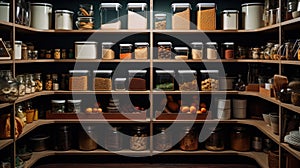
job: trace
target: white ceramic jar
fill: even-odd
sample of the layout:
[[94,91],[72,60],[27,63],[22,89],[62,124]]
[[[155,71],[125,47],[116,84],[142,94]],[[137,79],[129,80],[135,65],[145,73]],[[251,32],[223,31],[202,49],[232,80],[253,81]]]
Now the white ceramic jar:
[[46,3],[31,3],[31,27],[38,29],[45,29],[43,30],[51,29],[51,25],[52,11],[52,4]]
[[256,29],[262,27],[264,22],[263,19],[264,8],[264,4],[263,3],[259,3],[255,2],[256,3],[245,3],[241,5],[242,7],[242,27],[246,30]]
[[237,10],[226,10],[222,11],[222,19],[223,23],[222,21],[223,30],[238,30],[238,22],[239,16],[238,18],[239,11]]
[[73,26],[73,16],[74,12],[67,10],[55,10],[55,29],[58,30],[72,30]]
[[10,4],[9,3],[1,2],[0,3],[0,21],[4,21],[9,22],[9,8]]
[[78,59],[96,59],[97,57],[97,45],[98,43],[94,41],[78,41],[76,42],[75,43],[75,58]]
[[20,60],[22,57],[22,41],[15,41],[14,49],[15,51],[14,52],[14,56],[15,60]]

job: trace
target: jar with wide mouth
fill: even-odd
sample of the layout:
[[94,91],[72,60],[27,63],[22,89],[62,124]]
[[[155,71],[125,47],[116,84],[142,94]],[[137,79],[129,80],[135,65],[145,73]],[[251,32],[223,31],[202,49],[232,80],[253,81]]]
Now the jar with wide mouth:
[[79,100],[67,100],[67,112],[76,113],[80,113],[81,111],[81,104],[82,100],[78,99]]
[[201,42],[193,42],[191,43],[192,51],[192,59],[196,60],[200,60],[203,59],[203,43]]
[[74,13],[73,11],[65,10],[55,10],[55,29],[58,30],[72,30],[73,28],[73,17]]
[[170,132],[168,132],[166,127],[158,127],[157,129],[157,133],[154,137],[154,149],[158,151],[163,151],[170,150],[172,147],[173,146],[172,135]]
[[175,53],[176,51],[175,59],[182,60],[187,60],[188,58],[189,52],[189,48],[187,47],[174,47]]
[[196,132],[195,128],[191,127],[193,128],[188,127],[184,127],[181,131],[181,134],[183,138],[181,139],[180,144],[180,149],[184,151],[193,151],[198,150],[198,136]]
[[166,20],[166,14],[162,13],[159,13],[154,15],[155,23],[155,29],[158,30],[165,30],[166,28],[167,21]]
[[234,42],[224,42],[226,43],[222,43],[222,58],[229,59],[234,59],[234,52],[235,54],[234,47]]
[[197,14],[197,29],[200,30],[216,30],[216,4],[214,3],[198,3],[197,6],[198,9]]
[[148,59],[148,57],[149,43],[145,42],[136,42],[135,44],[135,48],[134,53],[135,59]]
[[242,28],[246,30],[257,29],[263,26],[264,23],[263,18],[264,8],[264,4],[259,2],[255,2],[251,3],[245,3],[241,4],[243,16],[242,14]]
[[92,17],[78,17],[76,22],[75,23],[75,24],[79,30],[90,30],[94,28],[94,18]]
[[115,58],[115,53],[113,49],[111,48],[116,44],[112,42],[103,42],[102,45],[102,59],[107,60],[111,60]]
[[219,70],[200,70],[201,76],[201,90],[204,91],[215,91],[219,90]]
[[122,7],[123,6],[119,3],[101,3],[99,8],[100,12],[101,23],[100,28],[103,30],[117,30],[121,29],[120,11]]
[[170,42],[159,42],[157,43],[158,45],[158,59],[171,59],[172,57],[172,43]]
[[51,29],[52,25],[51,26],[52,14],[52,9],[53,5],[48,3],[30,3],[31,14],[30,25],[32,27],[38,29],[47,30]]
[[127,86],[126,88],[126,80],[128,79],[124,78],[115,78],[114,82],[114,86],[116,91],[122,91],[126,90]]
[[98,48],[98,42],[94,41],[76,41],[75,44],[75,58],[78,59],[95,59],[97,58]]
[[158,70],[154,71],[156,72],[156,88],[154,89],[158,90],[173,91],[174,89],[174,78],[175,74],[174,70]]
[[207,42],[206,45],[206,55],[207,59],[217,59],[218,57],[218,53],[217,48],[218,50],[218,44],[215,42]]
[[128,14],[128,29],[131,30],[136,29],[147,29],[147,23],[148,25],[147,18],[147,3],[129,3],[127,4]]
[[239,23],[238,25],[239,21],[238,23],[239,17],[239,11],[237,10],[223,10],[222,13],[222,26],[223,30],[238,30],[238,27]]
[[59,126],[56,131],[54,135],[55,145],[54,149],[60,151],[66,151],[71,149],[72,143],[72,136],[71,127],[66,125],[62,125],[64,126]]
[[120,127],[108,127],[110,128],[106,128],[105,132],[104,145],[105,149],[112,151],[117,151],[122,150],[123,146],[123,140],[122,135],[120,131]]
[[179,78],[180,76],[179,89],[181,91],[195,91],[199,90],[197,80],[197,74],[196,70],[178,70]]
[[190,30],[190,19],[191,5],[188,3],[173,3],[171,4],[172,10],[172,29],[175,30]]
[[2,21],[9,22],[10,10],[9,11],[10,7],[10,3],[2,2],[1,0],[0,5],[0,10],[1,12],[0,17],[0,21]]
[[111,80],[112,72],[114,71],[110,70],[95,70],[93,71],[94,81],[94,90],[101,91],[107,91],[112,90],[112,78]]
[[281,59],[280,58],[280,52],[279,54],[280,45],[278,44],[273,44],[275,45],[271,48],[270,55],[270,59],[275,60]]
[[89,71],[87,70],[69,70],[70,77],[69,78],[69,90],[73,90],[84,91],[88,90],[88,83]]
[[51,100],[52,107],[52,111],[50,112],[55,113],[64,113],[65,111],[65,105],[66,101],[64,100]]
[[225,146],[225,141],[224,130],[222,128],[218,127],[216,128],[209,128],[210,132],[210,136],[209,137],[206,141],[205,144],[205,148],[208,150],[215,151],[219,151],[224,150]]
[[17,78],[17,80],[19,84],[19,95],[20,97],[25,95],[26,87],[25,80],[25,76],[23,75],[18,75]]
[[148,134],[145,126],[135,126],[133,127],[132,128],[132,134],[130,138],[130,149],[134,151],[142,151],[147,150],[148,146]]
[[231,133],[231,146],[232,150],[241,151],[243,152],[248,151],[250,150],[250,146],[251,142],[250,136],[247,128],[245,127],[239,126],[235,126],[237,127],[234,127]]
[[134,45],[130,44],[119,44],[120,50],[119,58],[122,59],[131,59],[132,57],[132,46]]
[[97,134],[95,130],[95,127],[91,125],[87,125],[89,126],[84,126],[84,128],[80,129],[80,131],[78,133],[79,138],[78,140],[79,150],[87,151],[91,151],[97,149],[98,146],[96,142],[97,142]]
[[147,70],[128,70],[129,78],[128,80],[129,84],[129,90],[133,90],[134,92],[134,90],[145,91],[147,89],[146,86],[146,76]]

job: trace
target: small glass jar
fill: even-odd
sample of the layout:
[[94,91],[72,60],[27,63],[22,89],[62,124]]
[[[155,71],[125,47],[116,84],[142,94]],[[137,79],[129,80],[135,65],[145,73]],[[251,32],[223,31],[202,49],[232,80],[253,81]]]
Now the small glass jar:
[[197,74],[196,70],[178,70],[178,73],[180,77],[179,88],[180,91],[196,91],[200,89],[198,89],[197,78]]
[[128,30],[145,29],[143,30],[147,29],[147,23],[148,25],[147,18],[147,3],[129,3],[127,4],[128,12]]
[[94,78],[94,82],[93,86],[94,90],[101,91],[107,91],[112,90],[112,79],[111,81],[112,72],[114,71],[110,70],[94,70],[93,73]]
[[91,151],[97,149],[98,146],[96,142],[97,142],[96,133],[93,126],[85,126],[85,128],[84,129],[80,129],[79,134],[79,140],[78,144],[79,146],[79,150],[87,151]]
[[200,60],[203,59],[203,43],[201,42],[193,42],[191,43],[192,49],[192,59],[196,60]]
[[148,59],[148,55],[149,43],[145,42],[136,42],[135,45],[134,56],[135,54],[135,59]]
[[114,82],[114,86],[116,91],[122,91],[126,90],[126,78],[115,78]]
[[31,60],[33,56],[33,54],[32,50],[27,50],[28,61],[29,60]]
[[36,88],[35,91],[38,92],[39,92],[43,90],[43,82],[41,77],[41,73],[35,73],[34,76],[34,80],[36,84]]
[[157,133],[154,137],[154,149],[158,151],[164,151],[169,150],[171,149],[173,145],[172,140],[172,134],[167,132],[167,128],[165,127],[159,127],[158,129],[157,127],[158,135]]
[[234,59],[234,43],[232,42],[224,42],[226,43],[222,43],[222,58],[229,59]]
[[270,54],[270,58],[273,60],[279,60],[280,59],[279,48],[280,50],[280,45],[278,44],[274,44],[274,45],[271,49]]
[[36,84],[34,78],[34,74],[29,74],[29,76],[31,84],[31,93],[34,93],[36,90]]
[[200,70],[201,76],[201,90],[204,91],[215,91],[219,90],[219,71],[217,70]]
[[51,86],[53,86],[52,90],[55,91],[59,90],[59,88],[58,75],[56,74],[52,74],[52,79],[53,85]]
[[157,43],[158,45],[158,59],[171,59],[172,57],[172,43],[170,42],[159,42]]
[[191,5],[188,3],[173,3],[171,4],[172,10],[172,29],[175,30],[190,30],[190,17]]
[[174,47],[175,53],[176,51],[175,59],[182,60],[186,60],[188,59],[189,51],[188,47]]
[[54,59],[60,59],[61,57],[60,49],[55,49],[54,52]]
[[24,60],[28,60],[28,56],[27,45],[26,44],[22,44],[22,59]]
[[293,43],[289,42],[286,42],[285,45],[285,50],[284,48],[285,53],[283,54],[285,54],[285,58],[288,60],[293,60],[294,59],[293,54]]
[[74,59],[74,53],[73,49],[69,49],[68,56],[69,59]]
[[19,96],[24,96],[26,93],[26,88],[25,79],[24,75],[18,75],[17,78],[17,80],[19,84]]
[[63,100],[51,100],[52,108],[52,113],[64,113],[65,111],[65,102],[67,101]]
[[107,60],[111,60],[115,58],[115,53],[113,49],[112,48],[114,44],[115,46],[115,43],[111,42],[103,42],[102,45],[102,59]]
[[218,127],[216,128],[210,128],[210,132],[211,132],[209,137],[206,141],[205,144],[205,148],[208,150],[215,151],[219,151],[224,150],[225,146],[225,137],[223,132],[225,131],[222,128]]
[[256,137],[253,137],[252,143],[252,147],[254,150],[254,151],[258,152],[262,151],[262,138],[260,137],[254,136]]
[[72,143],[72,134],[69,126],[64,125],[59,127],[58,128],[54,135],[55,137],[55,145],[54,149],[60,151],[66,151],[71,149]]
[[182,134],[184,135],[180,142],[180,149],[184,151],[191,151],[198,150],[198,136],[195,130],[195,128],[186,127],[182,130]]
[[52,50],[46,50],[45,58],[47,59],[51,59],[52,57]]
[[90,30],[94,28],[94,21],[93,17],[78,17],[76,22],[75,23],[78,29],[81,30]]
[[166,18],[166,14],[156,14],[154,15],[155,23],[155,29],[158,30],[165,30],[166,28],[166,23],[167,25]]
[[236,127],[234,127],[231,133],[231,146],[232,150],[241,151],[241,152],[245,152],[250,150],[250,146],[251,142],[249,133],[247,128],[246,127],[238,126]]
[[89,71],[87,70],[69,70],[70,77],[69,78],[69,90],[85,91],[88,90],[88,81]]
[[61,52],[61,59],[66,59],[67,57],[67,53],[66,49],[62,49]]
[[259,59],[260,57],[260,53],[261,49],[259,48],[252,48],[252,52],[251,50],[252,54],[251,54],[253,59]]
[[32,85],[30,78],[30,75],[28,74],[26,74],[25,77],[25,93],[27,94],[31,94],[31,88],[32,90],[31,86],[32,88],[31,84]]
[[51,77],[51,74],[47,74],[46,76],[45,85],[45,90],[50,91],[52,90],[53,86],[53,81]]
[[236,57],[238,59],[243,59],[247,58],[248,55],[247,48],[242,46],[238,46],[238,51]]
[[148,142],[148,136],[146,130],[146,128],[142,126],[136,126],[132,128],[133,133],[131,137],[130,138],[130,149],[136,151],[142,151],[147,150]]
[[101,16],[100,28],[103,30],[117,30],[121,29],[120,12],[121,7],[122,9],[122,5],[118,3],[101,3],[99,8]]
[[120,46],[120,53],[119,58],[122,59],[131,59],[132,57],[132,46],[134,45],[130,44],[122,44],[118,45]]
[[216,20],[217,16],[216,11],[216,4],[214,3],[198,3],[197,5],[198,9],[197,14],[197,29],[200,30],[216,30]]
[[128,79],[129,85],[129,90],[136,91],[136,90],[140,91],[144,91],[147,90],[146,85],[146,76],[147,70],[128,70],[129,76],[129,81]]
[[218,44],[215,42],[207,42],[206,45],[206,55],[207,59],[217,59],[218,55],[217,48],[218,50]]
[[80,113],[81,111],[81,104],[82,100],[67,100],[67,112],[76,113]]
[[106,129],[105,134],[104,148],[110,151],[117,151],[122,150],[122,142],[123,144],[122,138],[122,134],[119,132],[120,128],[121,127],[110,127]]
[[158,70],[154,71],[156,72],[156,88],[154,88],[158,90],[173,91],[174,89],[174,78],[175,74],[174,70]]
[[32,55],[31,59],[35,59],[34,60],[38,59],[38,50],[34,50],[32,51]]
[[264,59],[268,59],[266,60],[271,59],[271,50],[274,45],[274,43],[267,43],[266,47],[264,51]]
[[46,50],[45,49],[41,49],[40,51],[39,49],[39,57],[37,58],[41,59],[45,59],[46,57]]

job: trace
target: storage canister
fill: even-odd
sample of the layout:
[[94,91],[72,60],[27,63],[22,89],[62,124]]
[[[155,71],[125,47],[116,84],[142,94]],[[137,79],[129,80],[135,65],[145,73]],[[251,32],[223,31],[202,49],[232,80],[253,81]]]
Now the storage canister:
[[132,46],[134,45],[130,44],[119,44],[120,48],[120,52],[119,57],[121,59],[131,59],[132,57]]
[[105,149],[112,151],[118,151],[122,149],[122,142],[123,144],[122,138],[122,134],[118,131],[120,131],[120,127],[110,127],[105,130],[105,136],[104,140],[105,138],[104,145]]
[[92,17],[77,17],[77,22],[76,20],[75,24],[79,30],[90,30],[94,28],[94,18]]
[[81,104],[82,100],[67,100],[67,112],[78,113],[82,112],[81,111]]
[[262,27],[264,23],[263,18],[264,9],[264,5],[263,3],[259,3],[255,2],[256,3],[245,3],[241,5],[242,7],[242,28],[246,30],[256,29]]
[[120,10],[122,7],[122,5],[118,3],[101,3],[99,8],[100,12],[101,23],[100,28],[103,30],[117,30],[121,29],[120,11]]
[[188,3],[174,3],[171,5],[172,9],[172,29],[175,30],[189,30],[190,28],[190,17],[191,5]]
[[167,25],[166,18],[166,14],[162,13],[159,13],[154,15],[155,23],[155,29],[160,30],[165,30],[166,28],[166,23]]
[[148,55],[149,43],[145,42],[136,42],[135,45],[134,56],[135,54],[135,59],[147,59],[148,57]]
[[31,6],[31,27],[38,29],[43,29],[48,30],[46,29],[51,29],[52,17],[52,4],[46,3],[32,3],[30,4]]
[[17,60],[20,60],[22,57],[22,41],[15,41],[14,50],[15,50],[14,54],[14,58]]
[[245,119],[247,115],[246,116],[247,112],[246,114],[247,110],[247,100],[245,99],[233,99],[233,104],[232,102],[233,108],[233,118],[241,119]]
[[78,141],[79,148],[80,150],[89,151],[97,149],[97,145],[96,140],[97,142],[96,136],[96,132],[95,134],[94,127],[92,126],[85,126],[85,128],[84,129],[80,129],[79,134],[79,143]]
[[192,59],[202,59],[203,57],[203,43],[201,42],[193,42],[191,43],[192,49]]
[[34,152],[38,152],[47,150],[49,145],[49,140],[50,136],[42,134],[37,134],[39,135],[35,135],[31,137],[30,136],[31,148]]
[[94,41],[78,41],[76,42],[75,43],[75,58],[78,59],[96,59],[97,57],[97,45],[98,43]]
[[147,149],[148,145],[148,137],[146,127],[142,126],[134,126],[132,129],[133,132],[131,137],[130,138],[130,149],[134,151],[143,151]]
[[70,77],[69,78],[69,90],[75,90],[84,91],[88,90],[88,81],[89,71],[87,70],[69,70]]
[[238,30],[238,25],[239,15],[239,11],[237,10],[223,10],[222,13],[222,24],[223,30]]
[[188,59],[189,51],[188,47],[174,47],[175,53],[176,51],[175,59],[180,60],[186,60]]
[[234,42],[224,42],[226,43],[222,43],[222,48],[221,46],[222,50],[222,58],[225,59],[234,59]]
[[115,78],[114,83],[115,90],[119,91],[126,90],[126,78]]
[[154,149],[158,151],[165,151],[171,149],[173,145],[172,140],[172,134],[168,132],[167,133],[167,128],[165,127],[159,127],[157,128],[158,132],[159,133],[154,136]]
[[112,82],[111,78],[112,74],[113,71],[111,70],[95,70],[93,71],[94,81],[94,90],[101,91],[108,91],[112,90]]
[[214,128],[209,128],[210,132],[210,136],[209,137],[206,141],[205,144],[205,148],[208,150],[215,151],[219,151],[224,150],[225,146],[225,141],[224,130],[222,128],[218,127]]
[[103,42],[102,45],[102,59],[106,60],[110,60],[115,58],[115,53],[113,49],[112,48],[115,43],[111,42]]
[[129,76],[129,90],[134,90],[132,91],[137,90],[142,91],[146,90],[146,76],[147,70],[128,70]]
[[10,16],[9,14],[10,4],[5,2],[0,2],[0,21],[4,21],[9,22],[9,16]]
[[195,91],[199,90],[197,82],[197,74],[196,70],[178,70],[178,73],[180,77],[179,88],[180,91]]
[[52,112],[55,113],[64,113],[65,111],[65,102],[67,101],[63,100],[51,100],[52,108]]
[[197,29],[200,30],[216,30],[216,4],[214,3],[198,3],[197,5],[198,9],[197,14]]
[[156,89],[159,90],[173,91],[174,89],[174,78],[175,74],[174,70],[157,70],[155,71],[157,76],[156,77]]
[[245,127],[239,126],[235,126],[237,127],[234,127],[231,133],[231,146],[232,150],[241,151],[241,152],[245,152],[250,150],[250,146],[251,142],[250,136],[247,128]]
[[58,30],[72,30],[73,28],[73,16],[74,12],[67,10],[55,10],[55,29]]
[[217,70],[200,70],[201,76],[201,90],[204,91],[215,91],[219,89],[219,71]]
[[158,59],[171,59],[172,57],[172,50],[171,52],[172,47],[172,43],[170,42],[160,42],[156,43],[158,44]]
[[198,136],[196,132],[195,128],[191,127],[193,128],[188,127],[184,127],[181,133],[183,136],[181,137],[183,137],[180,142],[180,149],[184,151],[191,151],[198,150]]
[[147,4],[145,3],[129,3],[127,4],[128,12],[128,29],[147,29]]
[[220,91],[221,90],[233,90],[233,84],[236,79],[236,77],[220,77],[219,84]]
[[231,117],[231,100],[229,99],[218,99],[218,105],[217,118],[223,120],[229,120]]
[[58,127],[55,133],[54,132],[55,138],[55,145],[54,149],[57,150],[62,151],[66,151],[70,149],[71,149],[72,141],[72,136],[71,136],[72,134],[70,128],[70,126],[65,125],[63,126]]
[[218,55],[218,50],[217,52],[218,44],[215,42],[207,42],[206,45],[206,52],[207,50],[206,55],[207,59],[217,59]]

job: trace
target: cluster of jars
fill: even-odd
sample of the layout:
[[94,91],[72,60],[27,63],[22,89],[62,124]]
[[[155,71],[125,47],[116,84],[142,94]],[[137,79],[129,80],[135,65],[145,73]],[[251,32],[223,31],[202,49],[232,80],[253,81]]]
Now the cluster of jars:
[[41,73],[35,73],[33,74],[23,74],[17,75],[17,81],[19,85],[19,96],[24,96],[26,94],[31,94],[37,92],[39,92],[43,90],[43,85],[41,75]]
[[41,49],[39,52],[39,59],[57,59],[55,60],[64,59],[73,59],[74,57],[74,53],[73,49],[61,49],[58,48],[54,49]]
[[0,101],[3,102],[13,102],[18,98],[19,94],[18,82],[13,78],[12,71],[10,70],[1,70],[0,73]]

